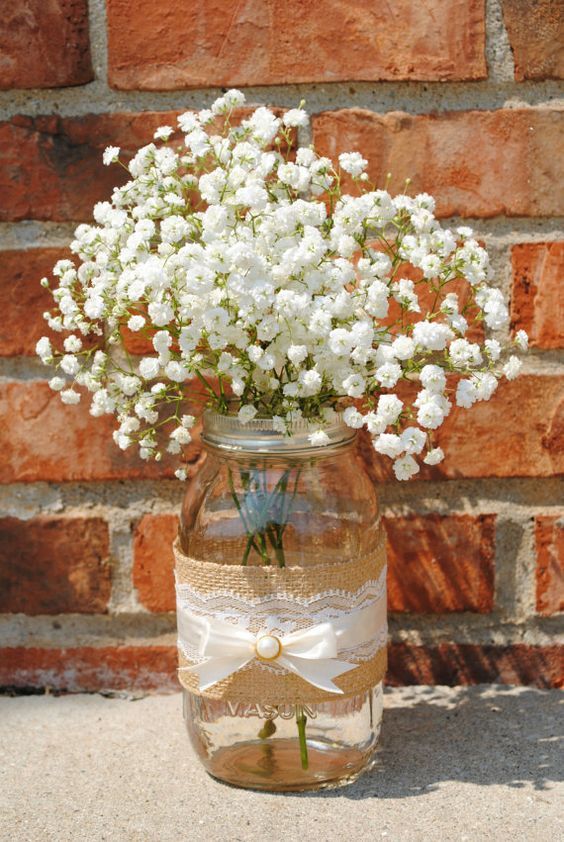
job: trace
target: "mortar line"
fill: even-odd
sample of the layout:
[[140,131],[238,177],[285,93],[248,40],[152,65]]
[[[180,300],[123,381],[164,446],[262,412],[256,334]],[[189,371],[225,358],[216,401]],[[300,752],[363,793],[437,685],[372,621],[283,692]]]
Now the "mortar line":
[[[489,219],[470,217],[455,217],[443,218],[439,220],[444,227],[453,228],[464,225],[472,227],[478,237],[485,239],[486,245],[497,248],[531,242],[558,242],[564,238],[564,217],[514,217],[499,216]],[[21,220],[10,222],[0,222],[0,251],[13,250],[31,250],[35,248],[46,248],[67,247],[73,238],[75,229],[82,221]]]
[[[307,110],[313,115],[344,109],[360,108],[381,116],[395,111],[414,115],[441,114],[475,110],[484,111],[522,109],[562,109],[564,105],[564,85],[557,80],[497,83],[487,80],[462,82],[412,81],[377,81],[372,83],[340,82],[264,86],[243,88],[249,106],[266,105],[289,108],[296,107],[301,99],[305,100]],[[209,102],[224,91],[220,88],[204,88],[165,92],[113,90],[98,80],[80,87],[53,89],[23,89],[0,93],[0,120],[8,121],[17,115],[36,117],[52,113],[67,119],[95,114],[160,112],[199,109],[209,106]]]
[[503,14],[503,8],[501,0],[486,0],[485,7],[486,40],[485,51],[489,79],[494,82],[505,83],[514,81],[514,58]]
[[[155,614],[143,611],[116,614],[94,615],[64,614],[31,616],[23,615],[0,615],[0,648],[17,647],[63,648],[91,646],[125,645],[136,646],[175,644],[176,625],[174,612]],[[548,618],[530,616],[519,622],[506,621],[496,613],[486,615],[467,612],[421,615],[389,613],[390,641],[432,646],[444,643],[504,646],[524,643],[533,646],[553,646],[559,644],[564,630],[564,613]]]

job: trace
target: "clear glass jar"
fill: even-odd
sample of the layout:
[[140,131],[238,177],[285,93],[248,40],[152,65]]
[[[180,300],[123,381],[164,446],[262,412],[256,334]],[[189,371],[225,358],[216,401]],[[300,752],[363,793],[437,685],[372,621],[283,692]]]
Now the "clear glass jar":
[[[376,491],[355,448],[355,432],[339,421],[326,430],[331,443],[324,447],[311,447],[306,425],[295,425],[291,436],[275,432],[269,420],[255,420],[243,426],[235,417],[205,412],[203,438],[206,455],[200,470],[187,489],[182,508],[179,540],[182,552],[193,559],[232,565],[261,565],[298,566],[366,559],[381,540]],[[277,791],[313,789],[350,782],[371,765],[379,734],[382,712],[382,682],[359,695],[343,696],[322,703],[266,705],[256,698],[244,702],[210,698],[184,690],[184,713],[190,741],[210,775],[240,787]]]

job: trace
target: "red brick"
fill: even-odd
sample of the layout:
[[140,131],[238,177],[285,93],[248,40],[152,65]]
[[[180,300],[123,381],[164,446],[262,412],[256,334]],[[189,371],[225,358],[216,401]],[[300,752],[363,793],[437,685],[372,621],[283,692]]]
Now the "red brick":
[[564,683],[562,648],[556,645],[542,647],[522,644],[513,644],[505,646],[447,643],[431,646],[424,646],[407,643],[392,643],[389,648],[388,669],[386,681],[389,685],[437,684],[450,686],[489,683],[536,686],[542,688],[561,687]]
[[[49,649],[17,647],[0,650],[0,686],[27,689],[47,688],[72,692],[118,689],[170,691],[179,689],[176,677],[177,657],[175,646],[127,646],[83,647],[61,649]],[[446,643],[435,646],[424,646],[405,643],[392,643],[390,647],[387,683],[392,685],[439,684],[454,686],[460,684],[497,683],[535,686],[545,688],[563,685],[561,650],[558,646],[537,647],[520,644],[502,646]]]
[[562,46],[564,39],[564,19],[561,2],[553,0],[502,0],[503,15],[515,63],[515,78],[520,81],[528,79],[564,79],[564,50]]
[[120,330],[121,338],[125,349],[129,354],[142,356],[143,355],[153,355],[155,351],[151,340],[145,332],[136,332],[132,331],[124,324]]
[[313,118],[314,140],[320,152],[334,158],[342,151],[358,150],[369,160],[371,176],[378,186],[383,186],[388,172],[392,173],[390,188],[395,192],[401,191],[406,178],[411,178],[410,193],[428,192],[437,198],[437,211],[440,216],[491,217],[498,215],[550,216],[564,213],[563,156],[557,152],[562,146],[562,110],[538,109],[455,112],[418,116],[397,112],[380,115],[360,108],[321,113]]
[[89,400],[86,396],[78,406],[67,406],[62,404],[58,395],[50,390],[45,382],[29,381],[24,383],[5,383],[0,386],[0,447],[3,457],[0,463],[0,483],[20,482],[102,480],[134,478],[161,478],[171,475],[171,468],[153,461],[147,463],[140,460],[133,448],[123,453],[115,444],[111,436],[116,420],[110,416],[95,418],[88,413]]
[[385,6],[376,1],[352,4],[346,0],[333,0],[321,14],[318,4],[289,0],[282,6],[274,0],[244,0],[236,5],[227,0],[189,5],[163,0],[157,5],[148,0],[132,4],[126,0],[109,0],[108,7],[110,84],[121,89],[175,90],[193,87],[262,85],[304,82],[483,79],[487,74],[484,52],[485,38],[484,5],[480,0],[431,0],[423,5],[401,0]]
[[562,293],[562,280],[564,276],[564,242],[546,242],[544,243],[526,243],[513,246],[512,253],[513,285],[511,307],[512,327],[516,330],[525,329],[529,335],[531,346],[546,349],[564,348],[564,297]]
[[[490,401],[477,403],[470,409],[454,408],[434,436],[436,443],[443,448],[447,458],[440,464],[434,467],[423,466],[416,480],[459,479],[489,477],[552,477],[564,473],[564,376],[523,375],[513,382],[502,381]],[[393,479],[391,460],[377,455],[374,451],[369,436],[363,433],[359,438],[359,445],[366,465],[374,481],[379,482]]]
[[476,517],[468,515],[444,516],[434,514],[425,516],[385,517],[384,522],[387,535],[388,575],[388,605],[391,612],[442,613],[458,611],[487,612],[492,611],[494,598],[495,515],[481,515]]
[[478,403],[468,410],[458,408],[452,412],[438,432],[437,440],[447,454],[445,462],[429,471],[430,475],[452,478],[465,477],[556,476],[564,473],[564,377],[525,375],[514,381],[502,381],[497,391],[490,401]]
[[62,87],[85,84],[93,79],[88,28],[88,1],[84,0],[20,0],[14,3],[3,3],[0,17],[0,89]]
[[177,660],[176,647],[154,645],[145,647],[135,646],[83,647],[60,649],[27,648],[21,647],[0,649],[0,687],[10,687],[28,689],[46,688],[71,692],[94,692],[107,689],[124,690],[147,690],[172,691],[180,689],[176,678]]
[[40,286],[40,279],[45,276],[50,276],[55,262],[70,255],[66,250],[54,248],[5,251],[0,252],[0,310],[2,317],[0,324],[0,356],[25,355],[35,355],[35,343],[43,335],[48,335],[54,340],[55,334],[49,330],[42,316],[44,311],[53,307],[53,298],[49,291]]
[[92,614],[106,611],[111,589],[109,556],[109,540],[107,524],[101,518],[40,517],[27,521],[11,518],[0,519],[0,612],[33,615],[66,613],[70,612]]
[[0,124],[0,186],[3,196],[0,220],[38,219],[57,220],[91,220],[93,203],[110,198],[114,186],[127,181],[127,174],[118,166],[105,167],[102,162],[102,153],[107,145],[116,145],[122,147],[125,160],[131,157],[138,148],[151,141],[153,132],[158,126],[174,121],[176,113],[166,112],[161,113],[150,112],[135,114],[127,113],[65,118],[54,116],[27,117],[19,116]]
[[151,612],[167,612],[175,610],[174,563],[172,544],[178,532],[178,518],[174,515],[144,515],[136,526],[133,539],[134,557],[133,580],[140,602]]
[[535,534],[537,559],[536,580],[537,587],[536,594],[536,602],[537,612],[544,616],[549,616],[564,610],[564,515],[558,516],[540,516],[535,519]]

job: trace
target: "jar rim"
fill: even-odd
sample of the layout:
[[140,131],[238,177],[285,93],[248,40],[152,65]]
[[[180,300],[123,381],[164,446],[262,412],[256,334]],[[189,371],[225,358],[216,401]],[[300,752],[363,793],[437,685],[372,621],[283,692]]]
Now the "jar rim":
[[[349,444],[355,439],[357,431],[345,424],[342,413],[337,412],[334,419],[322,426],[313,424],[307,419],[294,420],[288,432],[275,431],[272,418],[254,418],[245,423],[241,422],[236,414],[222,414],[212,410],[206,410],[203,414],[203,423],[202,440],[207,445],[222,450],[262,453],[292,453],[315,452],[321,455],[329,449]],[[325,446],[313,445],[308,438],[316,429],[322,429],[330,440]]]

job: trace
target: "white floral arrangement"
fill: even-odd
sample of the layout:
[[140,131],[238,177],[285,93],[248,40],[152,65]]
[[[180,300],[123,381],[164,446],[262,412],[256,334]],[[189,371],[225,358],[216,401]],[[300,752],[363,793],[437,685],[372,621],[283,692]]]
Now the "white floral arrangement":
[[[60,371],[49,383],[67,405],[79,403],[83,389],[91,393],[91,415],[116,415],[115,442],[124,450],[137,443],[142,459],[160,459],[165,451],[180,457],[196,419],[185,411],[192,381],[202,383],[216,412],[237,411],[242,424],[256,417],[271,417],[276,430],[290,432],[297,418],[310,423],[312,445],[323,447],[329,440],[324,429],[339,409],[350,428],[367,427],[376,451],[391,458],[396,477],[405,481],[419,472],[418,460],[434,466],[445,457],[431,437],[456,404],[464,408],[492,397],[501,377],[516,378],[522,364],[494,337],[479,343],[465,338],[477,320],[495,332],[507,326],[508,310],[501,291],[491,284],[494,275],[487,253],[467,226],[449,230],[436,221],[432,196],[391,195],[370,182],[366,161],[359,152],[341,153],[337,165],[311,147],[295,149],[295,130],[309,123],[302,105],[279,116],[263,106],[241,120],[236,111],[246,102],[243,93],[232,89],[200,113],[187,112],[178,117],[178,130],[163,125],[127,164],[121,161],[118,147],[107,147],[103,163],[120,162],[130,180],[114,190],[111,200],[94,205],[94,225],[78,225],[71,248],[78,261],[62,260],[55,265],[54,310],[44,315],[51,330],[67,334],[58,351],[47,336],[37,342],[37,355]],[[121,349],[123,325],[149,339],[155,352],[137,359]],[[395,394],[404,380],[419,381],[420,387],[412,402]],[[527,349],[527,335],[520,330],[511,344],[519,350]],[[345,176],[355,194],[342,191]],[[183,480],[187,473],[181,465],[175,473]]]

